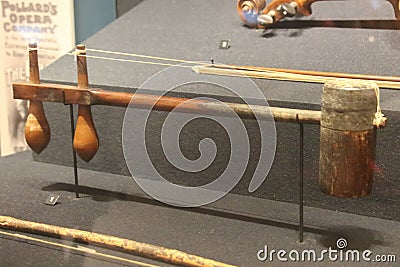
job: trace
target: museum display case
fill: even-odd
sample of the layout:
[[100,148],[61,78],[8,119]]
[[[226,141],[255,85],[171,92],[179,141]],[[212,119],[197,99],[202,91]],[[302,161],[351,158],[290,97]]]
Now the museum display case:
[[[145,260],[149,265],[218,266],[262,266],[273,260],[267,249],[322,251],[326,249],[368,251],[392,259],[400,250],[398,238],[399,220],[399,184],[398,143],[400,80],[396,65],[400,24],[398,0],[371,1],[357,0],[348,1],[178,0],[145,0],[39,73],[38,55],[51,52],[32,42],[27,51],[30,61],[30,81],[14,82],[13,97],[31,101],[26,128],[26,140],[34,152],[20,154],[0,160],[0,166],[5,170],[3,194],[6,215],[26,220],[95,232],[156,245],[149,250],[133,249],[134,254],[156,260]],[[48,261],[58,260],[65,265],[118,265],[118,260],[70,256],[63,250],[64,259],[54,251]],[[87,238],[88,233],[72,233],[64,238],[73,237],[91,248],[99,242]],[[49,194],[60,202],[53,206],[43,204]],[[126,257],[140,265],[140,258],[114,251],[120,257]],[[328,265],[345,264],[339,260],[326,259]],[[177,254],[159,247],[175,249],[191,254]],[[13,245],[12,240],[6,240],[6,248]],[[34,248],[40,255],[48,252]]]

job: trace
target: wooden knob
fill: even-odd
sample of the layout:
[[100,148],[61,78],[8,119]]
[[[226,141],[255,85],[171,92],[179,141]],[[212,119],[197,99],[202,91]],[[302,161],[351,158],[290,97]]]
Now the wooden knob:
[[[277,7],[277,11],[283,15],[283,17],[294,17],[296,14],[296,5],[292,5],[289,3],[283,3]],[[294,1],[293,3],[295,3]]]
[[[295,14],[304,15],[302,16],[307,16],[311,15],[312,12],[311,5],[316,2],[321,1],[325,1],[323,0],[272,0],[262,12],[263,14],[267,14],[271,12],[272,11],[276,11],[278,12],[276,20],[277,21],[286,16],[287,15],[281,14],[279,13],[278,8],[278,7],[282,7],[282,5],[284,5],[290,8],[289,6],[296,9],[295,10]],[[292,10],[291,13],[293,14]]]
[[[97,152],[99,148],[99,142],[96,130],[94,124],[91,111],[91,106],[79,105],[78,110],[78,118],[75,131],[73,146],[76,152],[80,158],[87,162],[88,162],[94,157]],[[77,58],[78,80],[78,88],[86,89],[89,87],[87,65],[86,59],[85,46],[81,45],[77,45],[77,50],[78,53]]]
[[92,119],[91,108],[88,106],[80,105],[78,108],[78,116],[75,133],[73,146],[80,158],[87,162],[88,162],[94,157],[97,152],[99,148],[99,143],[96,130]]
[[[25,137],[26,141],[29,146],[35,153],[40,154],[46,147],[50,141],[50,129],[44,110],[42,102],[36,101],[30,101],[27,120],[25,127]],[[29,58],[30,82],[36,84],[40,83],[37,49],[37,44],[32,42],[29,46]]]

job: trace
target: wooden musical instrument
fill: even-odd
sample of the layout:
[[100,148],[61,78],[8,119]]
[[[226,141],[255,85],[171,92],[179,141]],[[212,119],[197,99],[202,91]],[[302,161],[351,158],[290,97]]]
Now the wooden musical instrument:
[[[246,26],[253,28],[265,28],[287,17],[292,17],[297,15],[304,16],[308,16],[312,14],[311,5],[316,2],[323,1],[335,1],[333,0],[273,0],[267,5],[265,0],[239,0],[237,4],[237,8],[239,16]],[[395,16],[398,19],[400,19],[400,4],[399,0],[388,0],[393,7]]]

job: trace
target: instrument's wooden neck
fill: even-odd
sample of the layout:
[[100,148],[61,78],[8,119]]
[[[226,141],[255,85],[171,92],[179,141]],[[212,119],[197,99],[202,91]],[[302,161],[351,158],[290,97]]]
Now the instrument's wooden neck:
[[[309,15],[312,13],[311,9],[311,5],[316,2],[325,1],[339,1],[337,0],[273,0],[267,7],[263,13],[265,14],[270,10],[274,8],[275,8],[281,4],[286,3],[294,2],[297,4],[298,8],[297,7],[297,12],[302,15]],[[396,18],[400,20],[400,5],[399,0],[386,0],[388,1],[392,4],[395,14]]]
[[[239,0],[237,6],[238,12],[240,17],[245,24],[250,27],[255,27],[264,28],[279,21],[288,16],[300,15],[307,16],[311,15],[312,11],[311,5],[316,2],[325,1],[339,1],[337,0],[273,0],[267,6],[265,0]],[[392,6],[394,10],[395,17],[400,20],[400,0],[388,0]]]

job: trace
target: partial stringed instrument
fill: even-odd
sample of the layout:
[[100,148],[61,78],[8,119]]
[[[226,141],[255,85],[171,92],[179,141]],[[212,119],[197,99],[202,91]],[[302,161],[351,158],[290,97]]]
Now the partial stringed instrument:
[[[336,1],[334,0],[274,0],[267,5],[265,0],[239,0],[237,4],[237,8],[240,18],[248,27],[257,28],[265,28],[287,17],[292,17],[296,15],[307,16],[311,15],[312,12],[311,5],[316,2],[321,1]],[[393,7],[396,19],[400,19],[400,4],[399,0],[386,0],[390,2]]]

